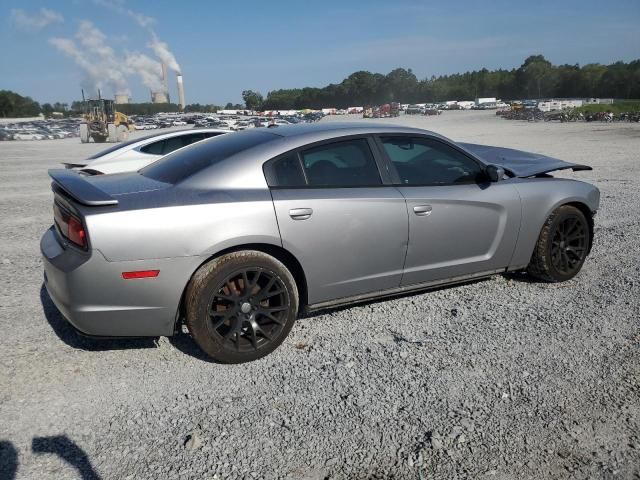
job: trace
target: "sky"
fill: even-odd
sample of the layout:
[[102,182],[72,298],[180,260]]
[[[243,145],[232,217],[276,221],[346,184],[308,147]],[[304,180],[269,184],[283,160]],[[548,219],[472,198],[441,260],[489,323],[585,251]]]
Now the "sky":
[[265,94],[277,88],[319,87],[338,82],[357,70],[386,73],[397,67],[410,68],[420,78],[472,70],[518,67],[530,54],[542,54],[554,64],[610,63],[640,59],[640,0],[576,1],[451,0],[447,1],[373,0],[272,1],[118,0],[2,0],[0,7],[0,42],[4,47],[0,59],[0,88],[15,91],[41,102],[68,102],[81,97],[80,89],[101,87],[104,96],[113,96],[115,89],[126,90],[134,101],[149,101],[149,86],[156,85],[159,57],[175,65],[168,76],[170,94],[175,101],[175,70],[180,69],[184,77],[186,103],[241,103],[241,91],[251,89]]

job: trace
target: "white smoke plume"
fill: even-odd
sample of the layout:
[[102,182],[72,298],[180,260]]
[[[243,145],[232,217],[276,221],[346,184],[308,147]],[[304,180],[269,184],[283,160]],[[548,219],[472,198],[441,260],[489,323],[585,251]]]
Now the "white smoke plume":
[[138,52],[128,53],[123,57],[117,55],[109,43],[107,36],[90,22],[85,20],[80,23],[76,36],[76,40],[61,38],[52,38],[48,42],[72,59],[86,73],[87,77],[82,84],[90,90],[108,87],[115,93],[130,93],[127,83],[127,77],[131,75],[139,75],[144,85],[154,91],[162,91],[164,88],[161,75],[161,64],[148,56]]
[[93,90],[108,87],[115,93],[130,93],[126,76],[127,72],[122,61],[108,44],[107,37],[89,21],[82,21],[76,35],[80,48],[73,39],[61,38],[49,38],[49,43],[73,60],[85,73],[87,77],[82,84]]
[[135,52],[136,53],[127,54],[125,62],[125,65],[129,72],[139,75],[145,85],[153,91],[163,91],[164,87],[161,76],[161,64],[155,60],[143,54]]
[[144,15],[138,12],[133,11],[125,6],[125,0],[93,0],[95,4],[108,8],[120,14],[131,18],[141,27],[147,30],[151,36],[151,40],[148,45],[154,52],[161,62],[167,65],[167,67],[180,74],[181,69],[174,55],[169,48],[168,44],[160,39],[151,26],[155,23],[155,18]]
[[12,9],[11,14],[11,21],[16,28],[27,31],[37,31],[42,29],[53,23],[60,23],[64,22],[63,16],[59,13],[42,7],[37,13],[30,14],[21,9]]
[[176,72],[180,74],[181,70],[180,67],[173,53],[170,51],[168,46],[165,42],[161,41],[153,31],[151,31],[152,36],[152,40],[149,44],[149,46],[163,63],[167,65],[167,67]]
[[[85,72],[87,77],[82,84],[93,90],[107,86],[115,93],[130,93],[127,83],[127,76],[136,75],[140,77],[144,85],[154,91],[161,91],[165,89],[162,77],[161,63],[144,54],[136,52],[117,55],[105,34],[88,21],[84,20],[80,24],[75,40],[64,38],[51,38],[48,42],[73,60]],[[117,13],[131,18],[149,33],[151,39],[148,45],[158,59],[173,71],[180,73],[180,66],[167,44],[160,39],[151,27],[155,19],[131,10],[126,7],[124,0],[92,0],[95,4],[108,8]]]
[[149,29],[155,22],[154,18],[131,10],[126,7],[123,0],[93,0],[94,4],[110,9],[118,14],[132,18],[141,28]]

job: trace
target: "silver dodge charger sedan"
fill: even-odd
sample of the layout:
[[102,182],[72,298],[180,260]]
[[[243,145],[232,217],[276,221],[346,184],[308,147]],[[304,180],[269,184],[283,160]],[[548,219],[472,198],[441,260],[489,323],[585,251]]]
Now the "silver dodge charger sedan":
[[351,123],[319,123],[250,130],[205,140],[175,152],[135,173],[90,177],[68,170],[51,170],[55,222],[41,240],[46,290],[63,315],[83,334],[108,337],[173,335],[184,323],[200,348],[218,362],[235,363],[255,360],[273,351],[285,339],[299,313],[513,271],[524,271],[547,283],[569,280],[579,272],[592,245],[594,216],[599,204],[599,189],[581,181],[552,177],[549,172],[562,169],[585,170],[589,167],[512,149],[457,143],[431,132],[406,127]]

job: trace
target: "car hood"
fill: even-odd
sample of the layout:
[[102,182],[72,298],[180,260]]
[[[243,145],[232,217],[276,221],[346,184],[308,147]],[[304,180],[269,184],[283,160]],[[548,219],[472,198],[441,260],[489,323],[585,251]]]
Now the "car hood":
[[154,191],[168,188],[172,185],[154,180],[144,176],[136,172],[128,173],[105,175],[86,176],[85,179],[94,186],[113,197],[116,197],[129,194]]
[[572,163],[544,155],[507,148],[467,143],[459,143],[460,146],[478,157],[486,163],[497,165],[502,167],[516,177],[529,177],[559,170],[570,169],[574,171],[587,170],[592,170],[592,167],[585,165]]

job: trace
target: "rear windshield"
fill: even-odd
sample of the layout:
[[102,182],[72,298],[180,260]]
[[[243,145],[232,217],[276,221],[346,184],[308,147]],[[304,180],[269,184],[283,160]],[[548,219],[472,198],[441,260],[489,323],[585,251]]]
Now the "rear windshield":
[[270,133],[255,131],[242,131],[244,132],[226,134],[196,143],[186,148],[178,150],[166,156],[146,167],[141,169],[139,173],[147,177],[161,182],[175,184],[212,165],[222,161],[242,151],[276,139],[279,137]]

